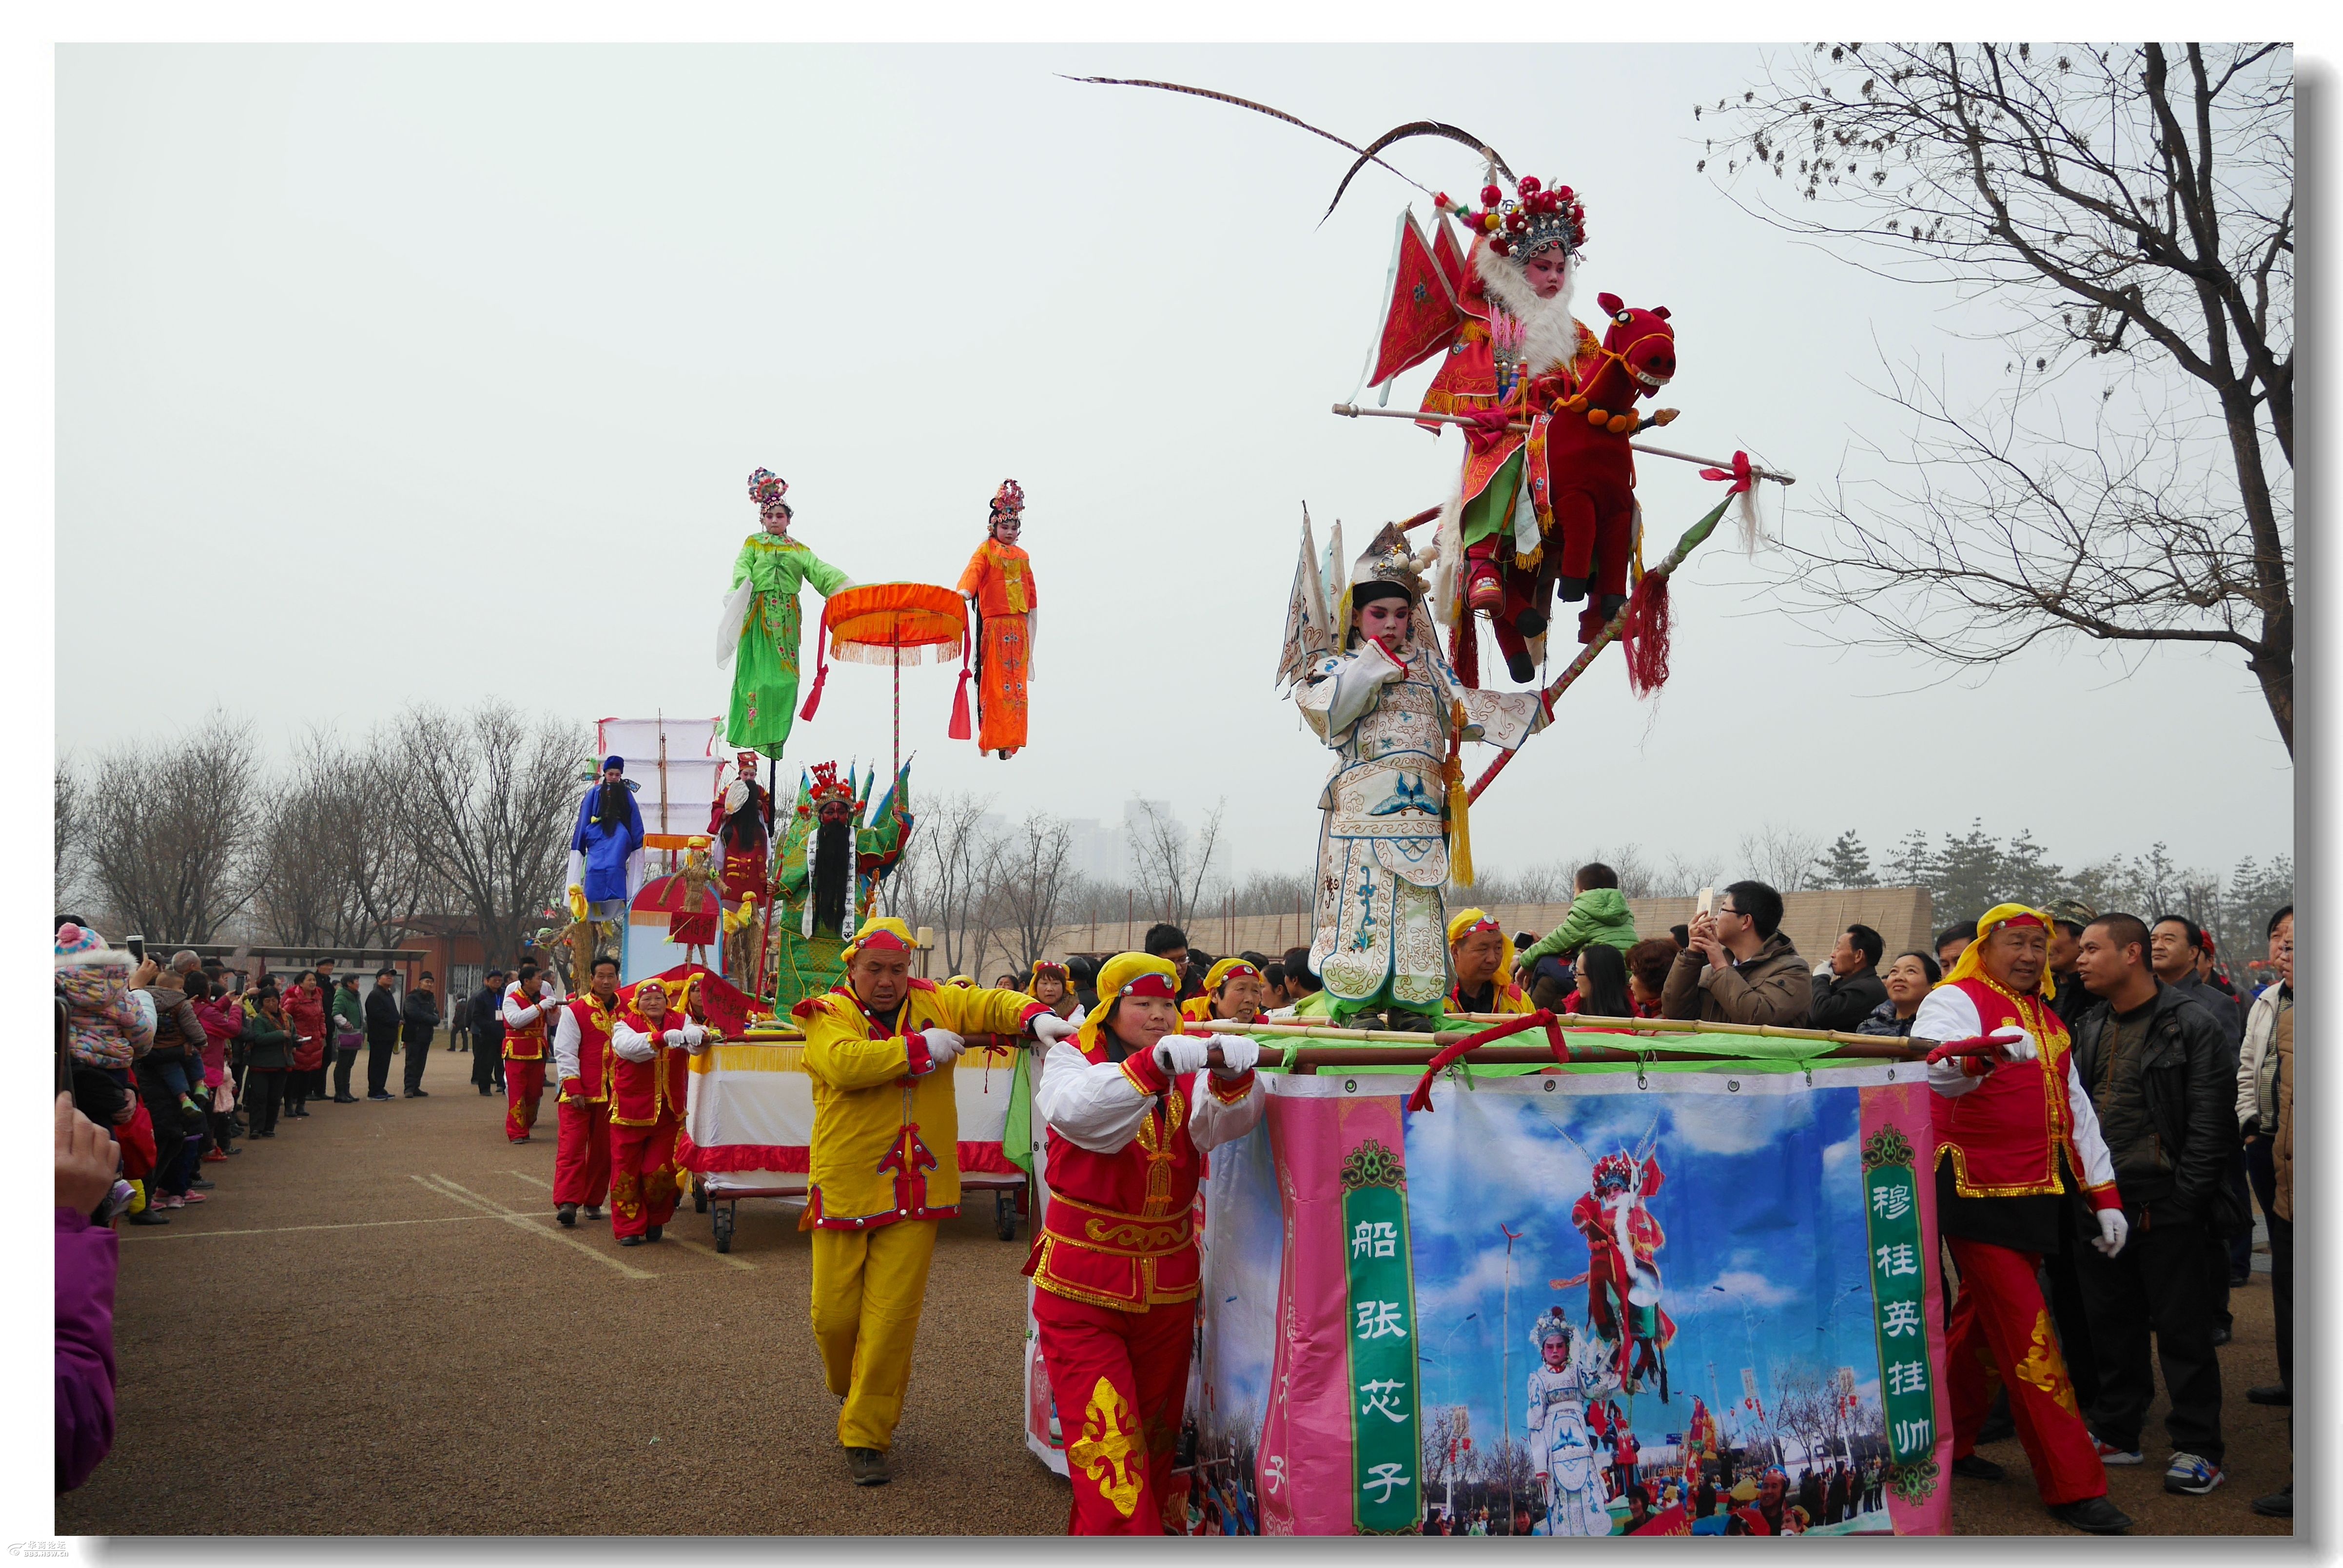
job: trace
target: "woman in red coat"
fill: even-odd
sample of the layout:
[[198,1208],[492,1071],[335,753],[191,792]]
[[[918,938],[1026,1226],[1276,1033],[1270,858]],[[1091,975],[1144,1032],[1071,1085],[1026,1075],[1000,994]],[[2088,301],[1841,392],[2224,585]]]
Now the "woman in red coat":
[[305,971],[285,994],[282,1006],[285,1021],[295,1037],[291,1070],[287,1076],[285,1116],[294,1118],[307,1118],[306,1101],[314,1093],[322,1098],[325,1089],[326,1014],[327,1000],[315,971]]

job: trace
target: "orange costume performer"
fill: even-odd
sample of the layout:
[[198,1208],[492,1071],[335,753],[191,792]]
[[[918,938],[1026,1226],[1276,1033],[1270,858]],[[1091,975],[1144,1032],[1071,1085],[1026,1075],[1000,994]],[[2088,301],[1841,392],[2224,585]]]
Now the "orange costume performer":
[[574,1223],[574,1210],[582,1204],[589,1219],[598,1219],[610,1187],[609,1103],[616,1060],[609,1048],[616,1020],[615,996],[608,1000],[590,990],[558,1010],[553,1049],[558,1084],[553,1201],[564,1225]]
[[[689,980],[672,984],[655,977],[639,981],[624,994],[611,1036],[611,1083],[608,1115],[611,1209],[614,1234],[622,1245],[658,1241],[677,1203],[679,1179],[674,1147],[688,1103],[688,1060],[719,1038],[715,1030],[689,1017]],[[642,1001],[653,990],[668,1004],[652,1018],[642,1011]]]
[[802,1060],[815,1105],[804,1228],[811,1236],[811,1319],[829,1391],[842,1400],[837,1432],[842,1448],[886,1452],[900,1417],[938,1221],[959,1213],[960,1184],[953,1062],[968,1034],[1021,1034],[1038,1018],[1055,1026],[1047,1006],[1022,992],[910,980],[903,1000],[884,1012],[871,1010],[852,988],[853,959],[864,950],[910,951],[914,942],[902,920],[881,916],[865,921],[844,953],[850,980],[799,1003],[791,1012],[806,1033]]
[[972,602],[981,623],[977,646],[979,678],[979,746],[1007,759],[1027,742],[1029,684],[1031,680],[1038,597],[1029,557],[1018,544],[1024,498],[1015,480],[1004,481],[991,501],[987,539],[971,558],[959,584],[959,591]]
[[[508,986],[501,1009],[505,1026],[502,1049],[508,1101],[506,1129],[509,1142],[529,1142],[545,1082],[548,1018],[558,1005],[548,994],[551,983],[532,974]],[[524,984],[534,989],[525,992]]]
[[[1242,1135],[1261,1121],[1266,1100],[1252,1070],[1258,1050],[1242,1038],[1166,1036],[1151,1049],[1135,1049],[1112,1027],[1126,998],[1177,999],[1179,978],[1167,960],[1127,952],[1109,960],[1099,976],[1100,1005],[1075,1037],[1051,1047],[1033,1109],[1046,1125],[1050,1204],[1025,1271],[1037,1286],[1033,1308],[1040,1344],[1066,1427],[1073,1534],[1166,1533],[1185,1498],[1171,1483],[1175,1442],[1182,1420],[1201,1270],[1192,1215],[1205,1151]],[[1224,1066],[1209,1067],[1211,1049],[1222,1051]]]
[[2106,1474],[2077,1404],[2036,1279],[2041,1256],[2062,1244],[2071,1181],[2098,1214],[2104,1251],[2119,1251],[2126,1228],[2111,1161],[2090,1100],[2073,1070],[2067,1030],[2050,1006],[2054,983],[2046,967],[2036,990],[2021,995],[1992,980],[1982,965],[1987,939],[2001,927],[2047,927],[2046,916],[2020,905],[2004,903],[1977,920],[1976,940],[1924,1000],[1913,1021],[1914,1036],[1951,1042],[2022,1029],[2026,1036],[1993,1058],[1950,1057],[1929,1067],[1940,1232],[1946,1238],[1961,1282],[1946,1339],[1946,1376],[1954,1422],[1956,1473],[1971,1459],[1997,1379],[2009,1390],[2011,1413],[2044,1502],[2054,1509],[2106,1497]]

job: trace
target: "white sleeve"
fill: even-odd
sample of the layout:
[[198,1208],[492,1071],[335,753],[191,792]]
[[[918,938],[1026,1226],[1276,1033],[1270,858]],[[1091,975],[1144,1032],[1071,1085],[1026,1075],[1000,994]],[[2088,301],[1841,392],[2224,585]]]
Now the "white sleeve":
[[582,851],[573,849],[568,854],[564,890],[572,887],[582,887],[585,859]]
[[1129,1144],[1147,1114],[1152,1097],[1141,1091],[1115,1063],[1092,1063],[1070,1041],[1060,1041],[1047,1054],[1042,1082],[1035,1092],[1033,1110],[1050,1126],[1079,1147],[1095,1152],[1113,1154]]
[[697,1021],[687,1021],[681,1031],[686,1048],[695,1055],[708,1049],[709,1044],[706,1029]]
[[1038,608],[1025,612],[1027,653],[1026,658],[1026,678],[1029,683],[1035,678],[1036,663],[1035,653],[1038,638]]
[[752,576],[727,594],[720,606],[717,641],[717,662],[719,668],[731,662],[735,655],[755,588]]
[[582,1036],[574,1013],[564,1008],[559,1012],[554,1036],[553,1050],[557,1073],[556,1085],[579,1076]]
[[1375,708],[1387,678],[1399,668],[1377,643],[1365,642],[1353,654],[1322,656],[1314,665],[1311,676],[1295,687],[1294,698],[1310,726],[1327,745],[1339,745],[1360,719]]
[[2276,988],[2272,987],[2254,1000],[2247,1017],[2237,1079],[2235,1113],[2240,1129],[2258,1115],[2258,1070],[2274,1029],[2276,1011]]
[[525,1007],[518,1003],[518,988],[517,984],[508,989],[501,1010],[508,1029],[523,1029],[539,1017],[542,1010],[542,1002]]
[[639,846],[629,856],[626,865],[626,884],[628,890],[628,901],[629,905],[641,888],[647,850]]
[[639,1063],[651,1061],[656,1054],[657,1043],[654,1036],[637,1032],[622,1022],[614,1025],[611,1040],[612,1050],[628,1060]]
[[1191,1091],[1190,1138],[1200,1151],[1208,1151],[1242,1137],[1260,1122],[1265,1111],[1266,1094],[1256,1070],[1242,1098],[1232,1103],[1222,1100],[1212,1088],[1210,1071],[1194,1074]]
[[2063,1057],[2074,1148],[2084,1168],[2078,1174],[2087,1188],[2101,1188],[2116,1183],[2111,1157],[2100,1130],[2094,1108],[2075,1068],[2071,1050]]
[[[1980,1016],[1968,994],[1955,986],[1939,985],[1926,995],[1914,1017],[1911,1038],[1940,1043],[1975,1038],[1984,1033]],[[1981,1077],[1969,1072],[1964,1063],[1970,1059],[1951,1058],[1930,1065],[1926,1070],[1930,1086],[1936,1093],[1949,1098],[1966,1093],[1981,1081]]]

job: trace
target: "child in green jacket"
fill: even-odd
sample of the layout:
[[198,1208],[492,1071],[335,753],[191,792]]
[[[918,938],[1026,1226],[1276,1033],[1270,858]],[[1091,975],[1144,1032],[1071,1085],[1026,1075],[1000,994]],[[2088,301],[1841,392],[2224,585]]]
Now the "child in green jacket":
[[1569,913],[1557,928],[1523,951],[1515,960],[1518,972],[1529,974],[1541,958],[1556,955],[1574,961],[1579,951],[1591,943],[1604,943],[1625,951],[1639,940],[1626,900],[1618,890],[1618,877],[1613,869],[1597,861],[1580,868],[1574,879],[1575,895]]

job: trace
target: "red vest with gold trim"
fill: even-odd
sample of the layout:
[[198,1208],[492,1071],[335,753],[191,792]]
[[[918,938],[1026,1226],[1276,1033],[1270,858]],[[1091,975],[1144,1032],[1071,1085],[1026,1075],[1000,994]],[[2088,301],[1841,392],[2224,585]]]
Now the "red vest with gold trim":
[[[504,1032],[502,1053],[505,1060],[528,1061],[544,1060],[548,1054],[547,1018],[548,1010],[542,1010],[529,1024],[516,1027],[508,1022]],[[533,997],[516,997],[519,988],[517,982],[507,990],[507,1000],[518,1000],[525,1007],[537,1004],[539,999]]]
[[[664,1116],[680,1122],[688,1107],[689,1050],[660,1043],[649,1061],[632,1061],[612,1050],[608,1056],[611,1076],[609,1120],[614,1126],[647,1127],[654,1125]],[[686,1015],[671,1007],[661,1018],[658,1033],[680,1029],[687,1020]],[[649,1032],[649,1022],[629,1010],[623,1020],[631,1030]]]
[[578,1029],[578,1076],[561,1084],[560,1091],[564,1095],[578,1095],[591,1103],[608,1101],[612,1091],[613,1065],[618,1059],[609,1048],[610,1034],[615,1020],[615,1010],[604,1008],[590,993],[566,1004]]
[[2036,1061],[1996,1062],[1975,1089],[1957,1096],[1931,1095],[1936,1163],[1951,1159],[1958,1194],[1970,1198],[2001,1198],[2063,1192],[2054,1150],[2066,1144],[2070,1166],[2080,1179],[2082,1166],[2071,1145],[2071,1112],[2066,1097],[2070,1040],[2063,1023],[2039,996],[2017,996],[1978,976],[1952,982],[1976,1004],[1984,1034],[2012,1025],[2026,1030],[2041,1046]]
[[[1071,1300],[1133,1312],[1195,1299],[1201,1278],[1192,1211],[1204,1164],[1187,1131],[1196,1094],[1212,1092],[1209,1072],[1167,1081],[1148,1053],[1135,1053],[1121,1065],[1134,1085],[1155,1099],[1131,1141],[1111,1155],[1082,1149],[1052,1129],[1048,1133],[1046,1166],[1049,1197],[1043,1225],[1024,1271],[1040,1289]],[[1102,1043],[1086,1054],[1093,1064],[1110,1060]]]

